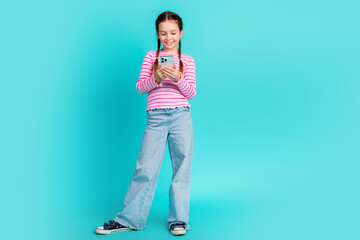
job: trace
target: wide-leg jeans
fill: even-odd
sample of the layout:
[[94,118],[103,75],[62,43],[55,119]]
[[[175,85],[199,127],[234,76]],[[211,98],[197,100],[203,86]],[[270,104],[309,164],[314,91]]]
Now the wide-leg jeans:
[[138,230],[145,228],[148,216],[153,199],[159,174],[164,156],[167,140],[173,171],[172,181],[169,190],[169,212],[167,220],[168,224],[176,222],[185,222],[187,231],[190,229],[189,220],[190,189],[193,146],[193,132],[190,106],[183,106],[174,108],[165,108],[151,109],[147,110],[147,121],[146,128],[143,135],[141,148],[137,163],[124,200],[121,211],[117,213],[113,220],[121,224],[132,228]]

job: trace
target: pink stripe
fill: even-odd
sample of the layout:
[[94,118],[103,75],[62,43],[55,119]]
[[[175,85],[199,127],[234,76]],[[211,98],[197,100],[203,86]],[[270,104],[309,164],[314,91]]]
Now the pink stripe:
[[181,94],[181,91],[180,93],[177,87],[177,91],[173,91],[174,89],[169,90],[171,89],[166,90],[168,91],[160,90],[154,90],[151,94],[157,93],[155,94],[162,93],[168,93]]
[[169,92],[163,92],[155,94],[150,94],[152,95],[147,97],[149,98],[153,96],[181,96],[183,95],[179,93],[171,94],[167,93]]
[[[151,105],[154,106],[162,107],[164,105],[168,105],[173,103],[167,101],[168,102],[164,102],[158,101],[156,102],[152,102]],[[179,104],[189,103],[187,101],[179,102],[180,101],[176,101],[174,102],[173,102],[174,107],[175,106]]]
[[167,93],[163,93],[159,94],[149,94],[148,98],[147,96],[148,100],[155,96],[168,97],[185,97],[180,93],[171,94]]
[[174,99],[181,100],[178,98],[155,98],[150,101],[152,102],[158,100],[169,99],[167,100]]

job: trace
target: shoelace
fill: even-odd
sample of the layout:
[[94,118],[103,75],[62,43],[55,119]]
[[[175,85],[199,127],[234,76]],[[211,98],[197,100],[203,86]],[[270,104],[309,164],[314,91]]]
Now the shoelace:
[[118,229],[119,228],[123,227],[123,225],[122,225],[117,222],[111,220],[110,219],[109,224],[105,222],[104,225],[104,230]]

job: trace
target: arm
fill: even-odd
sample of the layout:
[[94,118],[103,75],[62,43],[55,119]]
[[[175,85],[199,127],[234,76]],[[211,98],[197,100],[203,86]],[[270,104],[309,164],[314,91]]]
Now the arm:
[[186,67],[183,75],[182,73],[180,79],[176,82],[174,82],[182,93],[187,99],[191,99],[195,96],[197,91],[196,89],[195,70],[195,65],[194,58],[191,57]]
[[149,51],[145,56],[142,65],[139,78],[136,83],[136,87],[137,91],[141,94],[144,94],[149,92],[153,89],[157,87],[162,86],[162,82],[159,83],[159,84],[155,82],[155,77],[152,71],[153,63],[151,60],[151,57]]

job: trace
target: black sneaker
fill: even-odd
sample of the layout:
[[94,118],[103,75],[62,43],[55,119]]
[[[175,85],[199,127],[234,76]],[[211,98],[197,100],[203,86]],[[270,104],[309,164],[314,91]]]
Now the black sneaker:
[[109,224],[105,222],[103,226],[100,226],[96,228],[95,232],[98,234],[109,234],[117,232],[125,231],[129,231],[133,230],[132,228],[125,226],[124,226],[117,222],[111,220],[110,219]]
[[169,229],[173,235],[182,235],[186,234],[186,227],[185,223],[181,222],[174,222],[169,225]]

